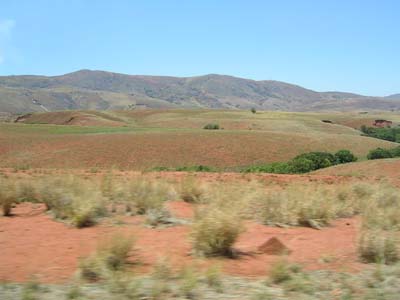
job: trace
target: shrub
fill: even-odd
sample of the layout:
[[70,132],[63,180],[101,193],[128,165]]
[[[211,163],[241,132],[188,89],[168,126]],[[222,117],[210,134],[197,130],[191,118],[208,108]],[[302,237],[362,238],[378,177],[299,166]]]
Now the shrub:
[[209,123],[210,124],[206,124],[203,128],[203,129],[212,130],[216,130],[220,129],[219,124]]
[[361,259],[365,262],[374,263],[381,263],[390,264],[394,263],[398,261],[400,257],[399,256],[398,241],[395,233],[386,231],[373,231],[365,230],[361,235],[359,242],[358,249],[359,254]]
[[239,216],[235,213],[224,211],[218,208],[211,208],[196,215],[192,229],[191,235],[195,252],[201,255],[210,256],[233,256],[232,246],[240,234],[243,230]]
[[371,160],[376,159],[392,158],[392,154],[390,150],[385,149],[381,148],[377,148],[375,149],[370,151],[367,156],[367,159]]
[[252,106],[251,111],[254,115],[256,113],[256,109],[253,107]]
[[357,157],[351,152],[348,150],[338,150],[334,155],[336,159],[336,163],[339,164],[341,164],[353,162],[357,161]]

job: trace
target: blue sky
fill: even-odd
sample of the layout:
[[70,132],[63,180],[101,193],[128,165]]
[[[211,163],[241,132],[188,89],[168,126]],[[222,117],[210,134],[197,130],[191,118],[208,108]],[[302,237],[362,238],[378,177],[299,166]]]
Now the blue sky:
[[371,95],[386,95],[400,92],[400,1],[394,0],[283,0],[279,1],[255,0],[191,0],[145,0],[139,1],[63,0],[2,0],[0,7],[0,75],[27,74],[57,75],[81,69],[92,69],[134,74],[189,76],[213,73],[226,74],[259,80],[270,79],[294,83],[317,91],[339,90]]

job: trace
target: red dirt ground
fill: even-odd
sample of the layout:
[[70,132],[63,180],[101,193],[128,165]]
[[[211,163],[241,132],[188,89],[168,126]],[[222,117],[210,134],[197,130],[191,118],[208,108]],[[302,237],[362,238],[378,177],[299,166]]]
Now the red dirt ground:
[[[178,226],[153,229],[144,227],[140,217],[121,217],[125,224],[117,226],[110,224],[109,219],[94,227],[82,229],[72,228],[63,223],[54,221],[50,216],[45,214],[42,205],[25,203],[13,209],[14,217],[0,217],[0,281],[24,282],[34,276],[41,282],[64,282],[69,280],[76,270],[79,258],[86,256],[94,251],[98,242],[111,233],[119,232],[133,234],[136,238],[134,257],[141,262],[140,266],[133,266],[140,272],[150,271],[152,266],[161,257],[167,257],[173,266],[177,268],[186,264],[197,263],[200,267],[219,262],[227,274],[247,276],[264,276],[273,262],[279,260],[280,256],[257,253],[258,247],[272,237],[276,237],[291,250],[288,260],[303,265],[307,269],[328,269],[344,271],[360,271],[364,265],[357,262],[356,248],[357,230],[359,222],[358,218],[337,220],[330,227],[319,230],[307,228],[273,228],[250,222],[245,225],[247,229],[240,237],[234,248],[243,253],[238,259],[213,259],[201,260],[190,255],[191,249],[188,226]],[[190,218],[193,213],[190,204],[179,202],[170,202],[169,209],[177,216]]]

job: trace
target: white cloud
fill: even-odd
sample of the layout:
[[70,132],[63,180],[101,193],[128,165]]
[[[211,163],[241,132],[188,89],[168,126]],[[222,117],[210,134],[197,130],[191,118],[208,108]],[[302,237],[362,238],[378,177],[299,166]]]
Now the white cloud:
[[5,20],[0,20],[0,64],[4,62],[5,60],[5,53],[9,47],[10,40],[13,28],[14,28],[16,24],[15,20],[9,19],[3,19]]

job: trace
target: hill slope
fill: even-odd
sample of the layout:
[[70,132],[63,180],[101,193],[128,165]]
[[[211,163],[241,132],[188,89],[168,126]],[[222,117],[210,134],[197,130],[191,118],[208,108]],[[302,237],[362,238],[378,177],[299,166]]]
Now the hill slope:
[[299,86],[277,81],[257,81],[229,76],[212,74],[203,76],[182,78],[162,76],[151,76],[129,75],[100,71],[83,70],[59,76],[48,77],[44,76],[0,76],[0,112],[23,113],[35,111],[74,110],[84,109],[95,110],[130,109],[134,107],[161,108],[207,108],[248,109],[253,106],[258,109],[292,111],[333,110],[400,110],[400,101],[387,98],[367,97],[350,93],[332,92],[321,93],[306,89]]

